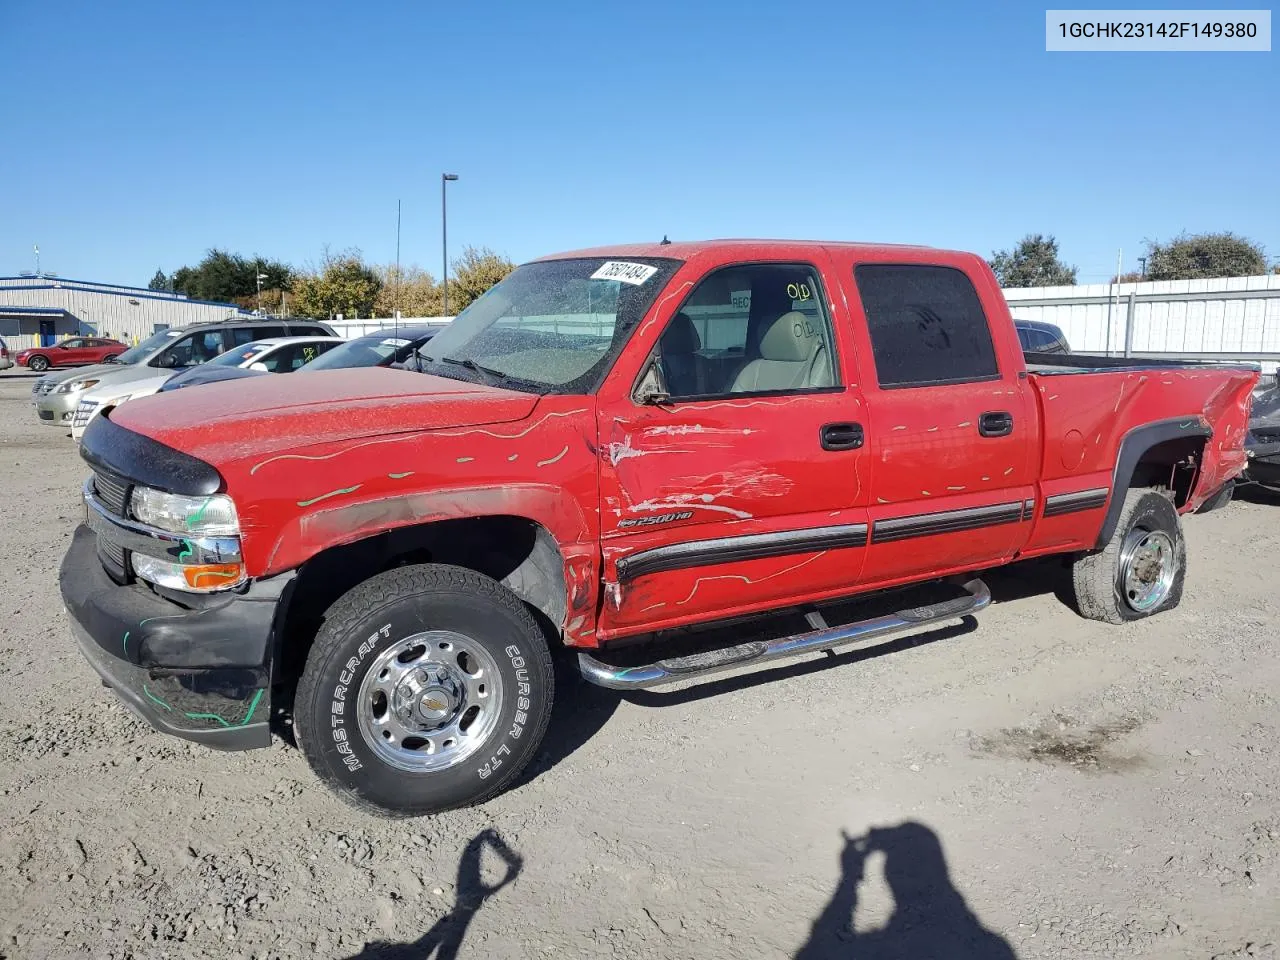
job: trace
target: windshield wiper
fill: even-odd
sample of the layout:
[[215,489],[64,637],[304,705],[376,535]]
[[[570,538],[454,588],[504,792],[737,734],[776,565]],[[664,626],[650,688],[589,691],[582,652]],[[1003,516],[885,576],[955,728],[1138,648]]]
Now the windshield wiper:
[[[504,372],[498,369],[479,364],[474,360],[469,358],[463,359],[445,356],[440,359],[445,362],[461,366],[467,369],[485,374],[492,378],[501,379],[505,379],[509,376]],[[427,357],[428,361],[434,358]]]

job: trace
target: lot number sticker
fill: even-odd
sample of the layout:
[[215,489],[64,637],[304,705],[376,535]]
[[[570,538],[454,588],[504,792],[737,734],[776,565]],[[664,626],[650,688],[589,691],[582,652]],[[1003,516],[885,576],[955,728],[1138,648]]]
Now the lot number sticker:
[[644,283],[657,272],[657,267],[636,263],[620,261],[608,261],[591,275],[590,279],[613,280],[639,286]]

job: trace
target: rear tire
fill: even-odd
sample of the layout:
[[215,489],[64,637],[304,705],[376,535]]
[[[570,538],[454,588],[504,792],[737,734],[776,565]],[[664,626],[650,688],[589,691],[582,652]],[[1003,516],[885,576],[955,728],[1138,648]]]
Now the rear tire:
[[354,806],[394,817],[418,816],[483,802],[507,788],[532,759],[546,731],[554,695],[554,673],[546,637],[522,601],[496,581],[465,568],[426,564],[401,567],[378,575],[348,591],[328,610],[299,680],[294,711],[295,733],[310,765],[329,788]]
[[1177,606],[1180,601],[1186,572],[1185,544],[1179,516],[1174,506],[1166,496],[1148,489],[1129,489],[1126,494],[1119,521],[1109,541],[1100,551],[1080,556],[1073,563],[1074,596],[1080,613],[1086,618],[1117,624],[1138,620]]
[[48,370],[50,366],[49,360],[45,356],[36,355],[28,359],[28,366],[31,371],[37,373],[42,373]]

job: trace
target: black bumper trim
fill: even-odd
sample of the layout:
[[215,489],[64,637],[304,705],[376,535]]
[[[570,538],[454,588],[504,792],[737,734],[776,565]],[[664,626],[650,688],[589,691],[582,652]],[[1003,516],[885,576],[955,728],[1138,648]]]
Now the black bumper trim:
[[282,592],[294,578],[292,573],[250,585],[246,591],[216,598],[199,609],[189,609],[160,597],[141,585],[121,586],[110,579],[97,558],[95,534],[83,525],[77,529],[62,565],[59,583],[73,633],[90,665],[127,705],[158,730],[216,748],[233,750],[268,746],[275,622]]

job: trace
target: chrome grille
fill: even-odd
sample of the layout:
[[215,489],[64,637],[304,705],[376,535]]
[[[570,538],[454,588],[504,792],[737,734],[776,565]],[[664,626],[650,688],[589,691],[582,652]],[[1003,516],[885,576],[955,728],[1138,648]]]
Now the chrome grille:
[[94,401],[88,400],[81,400],[75,409],[72,426],[78,428],[86,426],[90,419],[92,418],[93,412],[97,405]]
[[99,501],[111,512],[120,516],[124,516],[129,488],[127,483],[99,472],[94,473],[94,491]]

